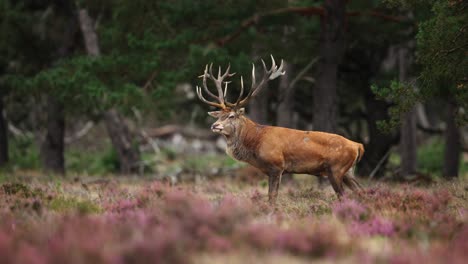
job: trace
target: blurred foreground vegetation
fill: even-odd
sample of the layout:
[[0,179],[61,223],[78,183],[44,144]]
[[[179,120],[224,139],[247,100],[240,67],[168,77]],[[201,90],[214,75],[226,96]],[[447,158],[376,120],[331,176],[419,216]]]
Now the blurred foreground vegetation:
[[65,261],[69,263],[226,263],[262,262],[266,260],[270,263],[307,263],[311,261],[350,262],[412,263],[416,261],[427,263],[462,263],[467,257],[468,219],[467,180],[440,183],[426,187],[403,184],[378,184],[364,181],[365,191],[359,194],[349,194],[339,202],[331,188],[316,189],[315,179],[311,177],[296,177],[282,185],[277,206],[268,205],[266,197],[267,188],[259,178],[248,184],[236,178],[185,183],[173,185],[148,178],[89,178],[85,176],[72,180],[18,174],[5,176],[0,186],[0,251],[3,263],[48,263]]

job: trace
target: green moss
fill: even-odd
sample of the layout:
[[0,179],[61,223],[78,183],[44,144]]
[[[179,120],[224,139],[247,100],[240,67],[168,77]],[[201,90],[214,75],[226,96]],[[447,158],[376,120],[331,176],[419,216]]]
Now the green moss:
[[58,212],[77,212],[81,214],[94,214],[102,212],[102,208],[92,202],[88,200],[80,200],[75,198],[71,198],[62,196],[58,196],[51,200],[48,206],[52,210]]

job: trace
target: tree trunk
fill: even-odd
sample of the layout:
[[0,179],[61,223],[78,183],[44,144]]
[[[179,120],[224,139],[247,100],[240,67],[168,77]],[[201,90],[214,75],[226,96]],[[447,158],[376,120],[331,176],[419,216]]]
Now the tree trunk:
[[4,110],[3,100],[3,96],[0,91],[0,167],[6,165],[9,159],[8,152],[8,132],[7,123],[3,114]]
[[42,164],[44,169],[55,173],[65,174],[64,153],[65,120],[64,106],[53,97],[49,96],[47,99],[47,116],[46,133],[45,137],[41,143],[40,151]]
[[[256,95],[255,97],[251,97],[250,101],[248,103],[248,116],[254,121],[260,124],[264,124],[264,125],[268,124],[268,89],[269,84],[265,83],[260,94]],[[262,76],[263,72],[260,70],[264,69],[260,67],[256,67],[256,73],[255,71],[256,76]],[[256,47],[253,48],[256,50]]]
[[[126,174],[133,172],[138,172],[138,167],[140,160],[140,154],[137,148],[133,147],[132,140],[132,136],[129,128],[125,121],[115,109],[110,109],[104,114],[104,118],[107,130],[113,146],[118,154],[120,170],[121,173]],[[100,50],[98,37],[94,28],[93,20],[89,15],[86,9],[81,9],[79,12],[79,16],[80,26],[83,36],[85,42],[85,46],[89,56],[96,57],[100,56]]]
[[400,130],[400,138],[401,172],[401,177],[406,177],[415,174],[417,169],[417,153],[416,130],[416,120],[415,109],[411,109],[411,110],[403,114],[401,127]]
[[314,130],[329,132],[337,132],[337,88],[338,66],[342,59],[345,43],[344,35],[346,0],[330,0],[324,2],[324,7],[326,11],[326,15],[321,18],[320,48],[319,46],[320,56],[317,75],[317,82],[313,92],[313,102],[314,116],[313,118]]
[[104,114],[105,122],[108,133],[113,145],[118,153],[119,161],[119,168],[121,173],[126,174],[139,171],[138,169],[140,158],[139,152],[137,150],[133,145],[132,138],[129,128],[125,125],[125,121],[118,112],[114,109],[108,111]]
[[[267,88],[269,87],[264,87],[262,93],[259,94],[254,97],[251,97],[251,98],[248,104],[249,105],[248,116],[254,121],[260,124],[268,124],[268,98],[266,95],[265,91],[269,89]],[[268,86],[268,84],[265,84],[265,86]]]
[[293,128],[295,127],[293,120],[294,104],[294,87],[291,87],[290,84],[291,80],[290,79],[293,69],[292,65],[284,60],[284,69],[287,74],[280,79],[279,90],[278,94],[279,94],[277,111],[277,115],[276,122],[278,126]]
[[[60,174],[65,174],[65,157],[64,153],[65,149],[65,105],[52,95],[48,95],[46,99],[47,100],[46,113],[47,111],[46,132],[45,136],[40,143],[40,152],[43,169],[49,171]],[[71,0],[58,7],[58,15],[63,17],[66,21],[61,35],[60,46],[56,53],[56,59],[59,60],[65,58],[71,54],[75,46],[75,35],[77,28],[77,24],[76,17],[73,12],[74,8],[74,4]]]
[[[318,71],[316,75],[316,85],[313,91],[313,120],[314,130],[335,133],[337,130],[337,89],[338,67],[342,59],[345,43],[344,35],[346,0],[329,0],[324,2],[325,15],[321,17],[320,47],[319,45],[320,58],[317,67]],[[323,185],[325,178],[319,177],[319,185]]]
[[[415,107],[412,107],[410,110],[402,115],[402,121],[400,129],[400,138],[401,172],[401,176],[404,178],[415,174],[417,169],[417,149],[416,126],[416,116]],[[407,74],[410,61],[408,57],[410,56],[407,47],[400,47],[398,52],[399,72],[399,80],[402,85],[407,85],[408,79]]]
[[[399,139],[398,134],[388,134],[383,132],[378,128],[377,123],[380,120],[389,120],[388,112],[389,104],[381,100],[377,100],[371,90],[369,89],[370,85],[368,83],[365,98],[365,103],[367,111],[367,118],[366,118],[368,130],[369,141],[366,147],[365,153],[360,164],[360,175],[369,175],[376,167],[380,160],[384,159],[382,165],[383,168],[387,162],[388,158],[385,157],[387,153],[393,145],[397,144]],[[379,178],[382,174],[383,170],[379,170],[374,177]]]
[[445,146],[444,157],[443,172],[443,176],[449,179],[458,177],[459,167],[460,163],[461,147],[460,132],[455,120],[456,116],[457,106],[453,99],[449,101],[447,109],[447,116],[445,136]]

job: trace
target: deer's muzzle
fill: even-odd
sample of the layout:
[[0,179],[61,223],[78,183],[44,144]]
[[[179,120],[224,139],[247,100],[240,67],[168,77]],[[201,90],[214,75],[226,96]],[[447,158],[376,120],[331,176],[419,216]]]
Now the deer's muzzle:
[[214,132],[218,132],[218,133],[222,131],[223,129],[223,125],[216,123],[215,123],[211,126],[211,130]]

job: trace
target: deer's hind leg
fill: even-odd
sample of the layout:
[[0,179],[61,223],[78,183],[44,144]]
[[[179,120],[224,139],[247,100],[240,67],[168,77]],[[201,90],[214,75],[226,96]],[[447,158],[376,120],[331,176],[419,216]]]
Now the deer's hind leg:
[[348,187],[354,192],[356,192],[362,190],[363,190],[363,188],[359,183],[354,176],[354,165],[353,167],[349,169],[343,177],[343,183]]
[[341,180],[339,180],[338,176],[335,172],[334,174],[333,171],[330,167],[328,170],[328,178],[335,192],[339,199],[343,196],[344,192],[343,184]]

